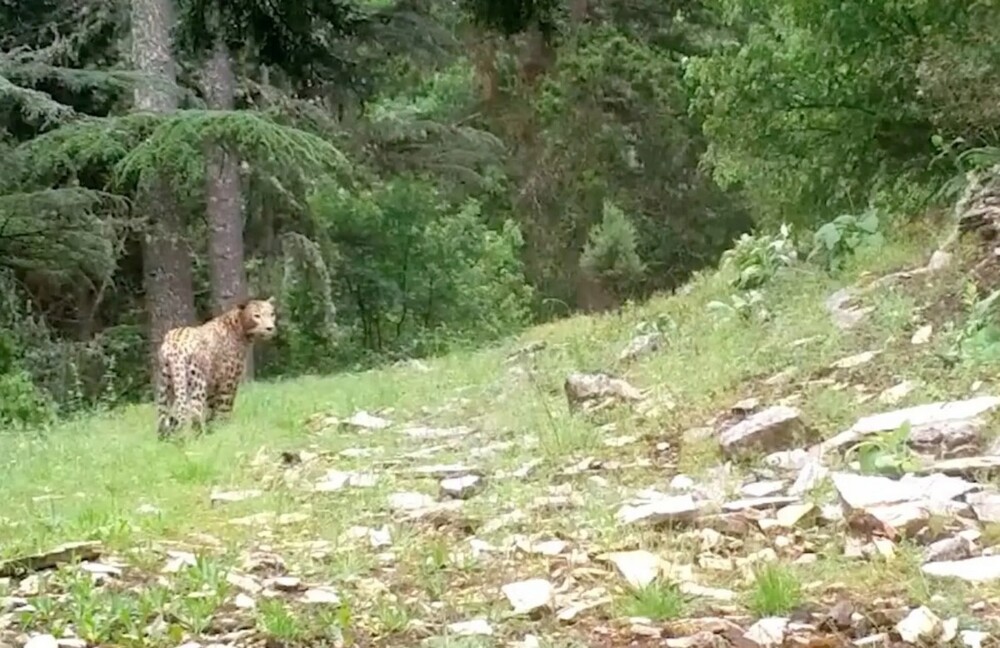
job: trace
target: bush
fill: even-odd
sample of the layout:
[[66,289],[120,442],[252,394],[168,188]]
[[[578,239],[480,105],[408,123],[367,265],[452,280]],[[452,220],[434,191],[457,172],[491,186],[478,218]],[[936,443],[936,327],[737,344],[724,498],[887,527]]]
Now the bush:
[[791,234],[791,228],[784,223],[776,235],[758,234],[743,234],[732,248],[723,253],[721,261],[724,268],[736,268],[737,274],[731,283],[735,287],[741,290],[749,290],[758,288],[767,283],[783,268],[792,264],[797,259],[797,252]]
[[596,279],[620,298],[628,296],[642,281],[646,273],[647,267],[638,254],[636,229],[624,212],[612,202],[605,200],[603,204],[602,220],[590,229],[589,236],[580,259],[581,270]]
[[518,227],[508,219],[497,231],[487,226],[476,200],[469,199],[459,205],[448,204],[429,183],[405,176],[357,194],[332,186],[323,187],[311,198],[311,210],[322,228],[320,236],[325,261],[329,266],[342,342],[337,349],[338,361],[372,360],[373,356],[410,357],[442,352],[459,345],[481,343],[516,331],[529,322],[530,287],[525,282],[518,253],[523,242]]

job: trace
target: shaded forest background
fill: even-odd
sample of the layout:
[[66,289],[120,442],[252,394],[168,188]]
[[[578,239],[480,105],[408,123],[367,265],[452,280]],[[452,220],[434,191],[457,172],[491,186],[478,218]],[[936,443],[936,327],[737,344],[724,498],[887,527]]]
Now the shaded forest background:
[[276,295],[281,334],[256,352],[252,367],[259,378],[356,369],[485,343],[536,322],[580,312],[607,310],[681,285],[691,273],[713,265],[741,234],[788,224],[814,243],[810,253],[845,245],[954,199],[968,170],[996,164],[1000,110],[998,7],[990,3],[942,0],[336,0],[0,0],[0,426],[33,425],[84,410],[142,400],[150,395],[150,352],[167,328],[212,316],[246,295]]

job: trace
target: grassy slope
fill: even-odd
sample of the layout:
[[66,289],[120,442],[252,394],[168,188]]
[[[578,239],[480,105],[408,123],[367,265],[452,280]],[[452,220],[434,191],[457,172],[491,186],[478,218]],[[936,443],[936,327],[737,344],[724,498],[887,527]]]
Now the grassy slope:
[[[725,278],[712,273],[696,280],[687,294],[656,299],[622,314],[575,318],[532,330],[501,347],[429,361],[429,373],[409,367],[250,386],[240,393],[233,422],[214,434],[181,447],[156,442],[151,407],[142,406],[68,423],[42,436],[0,436],[0,558],[67,540],[99,538],[140,571],[161,567],[156,551],[166,546],[195,547],[213,557],[176,588],[214,587],[207,609],[182,602],[177,624],[196,629],[230,594],[213,566],[229,566],[249,549],[264,547],[283,555],[292,572],[314,583],[334,583],[351,602],[353,620],[338,619],[359,632],[385,635],[410,629],[485,615],[495,621],[502,636],[575,634],[619,616],[695,614],[712,606],[702,600],[684,602],[669,588],[631,597],[612,572],[578,575],[578,588],[607,587],[614,604],[587,614],[576,629],[548,620],[503,619],[508,607],[497,587],[507,581],[560,573],[566,558],[496,554],[470,559],[468,542],[456,530],[395,522],[386,508],[386,494],[402,489],[437,494],[436,480],[404,474],[409,465],[464,462],[492,472],[544,460],[529,479],[491,479],[485,491],[466,502],[466,517],[483,522],[519,508],[527,517],[475,536],[499,545],[514,532],[534,538],[560,537],[586,552],[644,547],[676,562],[693,563],[698,550],[687,536],[621,527],[612,518],[620,504],[641,487],[663,488],[679,470],[696,477],[717,461],[710,447],[683,446],[679,433],[704,423],[742,397],[758,396],[765,404],[796,392],[805,418],[829,437],[865,414],[885,408],[874,399],[858,405],[854,388],[808,382],[808,377],[842,356],[877,347],[885,352],[842,382],[865,385],[873,394],[905,377],[921,385],[898,406],[967,395],[978,376],[973,370],[945,369],[932,353],[943,345],[940,322],[962,314],[927,312],[938,324],[932,344],[912,348],[908,338],[924,319],[916,309],[961,286],[960,270],[953,270],[876,292],[870,301],[877,309],[864,325],[846,334],[835,329],[821,303],[841,285],[925,263],[938,237],[923,230],[856,260],[837,280],[807,268],[792,270],[764,290],[774,320],[761,326],[711,315],[705,305],[732,293]],[[849,562],[837,557],[842,538],[820,535],[795,541],[811,543],[822,559],[815,565],[787,567],[771,586],[742,584],[730,574],[696,569],[700,583],[737,590],[736,610],[775,607],[782,597],[819,603],[827,599],[826,585],[836,579],[869,601],[876,590],[912,603],[928,601],[932,590],[919,576],[913,550],[901,547],[898,559],[885,563]],[[606,418],[617,426],[612,433],[568,413],[561,384],[569,371],[617,368],[629,381],[677,405],[646,421],[621,408]],[[308,482],[328,468],[372,470],[380,477],[376,487],[313,494],[281,481],[278,451],[308,448],[333,453],[301,469]],[[330,631],[331,620],[316,621],[316,613],[267,603],[256,611],[257,624],[279,639],[292,640]],[[638,323],[666,316],[675,324],[664,351],[626,367],[616,367],[616,357]],[[381,463],[444,442],[411,440],[397,432],[402,424],[471,425],[479,432],[422,460]],[[308,431],[305,420],[320,411],[346,418],[358,409],[384,410],[394,428],[362,434],[342,430]],[[656,457],[652,465],[567,477],[557,474],[589,455],[627,463],[656,456],[654,446],[666,440],[674,447],[669,462]],[[40,630],[58,625],[57,618],[94,628],[95,640],[115,624],[81,618],[121,604],[94,591],[92,608],[41,614],[32,621]],[[343,533],[352,525],[384,525],[393,533],[393,549],[372,549],[366,540],[343,540]],[[229,519],[261,512],[308,513],[307,519],[286,525],[233,526]],[[534,378],[503,361],[508,353],[535,339],[548,343],[534,360]],[[951,588],[932,605],[940,612],[968,612],[961,603],[990,595]],[[211,506],[211,490],[263,487],[260,499]],[[582,497],[575,507],[555,513],[531,505],[537,497],[570,491]],[[319,538],[333,542],[333,555],[319,561],[296,543]],[[762,379],[791,366],[800,376],[784,387],[766,387]],[[748,555],[767,546],[764,538],[746,539],[733,555]],[[608,447],[603,440],[626,434],[639,439],[621,447]],[[346,457],[335,454],[347,448],[369,449],[371,457]],[[128,595],[140,602],[154,596],[144,585]],[[500,442],[513,442],[477,456],[469,453]],[[160,514],[139,513],[142,504],[157,506]],[[816,341],[795,347],[791,342],[815,336]]]

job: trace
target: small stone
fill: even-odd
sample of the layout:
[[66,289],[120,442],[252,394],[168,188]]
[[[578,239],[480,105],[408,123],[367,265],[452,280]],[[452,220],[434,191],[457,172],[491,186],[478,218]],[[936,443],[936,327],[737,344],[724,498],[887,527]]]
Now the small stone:
[[875,358],[879,352],[875,351],[866,351],[861,353],[843,358],[833,363],[831,367],[835,369],[848,369],[857,367],[866,364]]
[[234,605],[240,609],[251,610],[256,607],[256,603],[254,599],[242,592],[239,592],[234,598]]
[[363,410],[354,414],[343,423],[349,426],[362,429],[371,430],[382,430],[392,425],[391,421],[371,414]]
[[311,588],[305,591],[302,598],[302,603],[322,605],[324,604],[333,605],[339,605],[341,600],[335,588],[325,586],[321,587]]
[[751,626],[742,637],[751,642],[760,648],[779,648],[784,642],[785,634],[789,624],[789,619],[780,617],[766,617],[761,619]]
[[412,511],[430,507],[436,503],[434,499],[430,496],[419,492],[397,492],[389,495],[388,502],[391,509],[398,511]]
[[504,585],[501,590],[513,608],[515,614],[521,614],[528,613],[541,608],[551,606],[555,593],[553,585],[547,580],[538,578],[515,582]]
[[920,570],[928,576],[957,578],[969,582],[980,582],[1000,580],[1000,556],[980,556],[963,560],[951,561],[930,562],[923,565]]
[[281,576],[283,577],[278,577],[273,580],[273,586],[280,591],[295,591],[301,588],[302,583],[300,578],[291,576]]
[[493,628],[485,618],[477,618],[471,620],[452,623],[447,626],[447,630],[451,634],[463,636],[493,636]]
[[723,431],[719,436],[719,442],[724,456],[728,458],[745,453],[759,451],[770,452],[791,445],[797,435],[805,430],[799,410],[786,406],[773,406],[750,416]]
[[618,521],[624,524],[631,524],[642,522],[649,524],[657,524],[668,521],[688,521],[694,518],[701,507],[695,502],[690,494],[674,496],[665,496],[659,499],[637,505],[626,505],[620,508],[616,514]]
[[695,482],[691,477],[682,474],[678,474],[670,480],[669,487],[670,489],[676,491],[688,491],[695,487]]
[[926,563],[960,560],[971,557],[973,546],[971,541],[960,535],[940,540],[929,545],[925,549],[923,555],[923,561]]
[[912,392],[918,386],[915,382],[906,380],[899,383],[882,391],[878,397],[879,402],[890,405],[894,405],[899,402]]
[[478,492],[481,491],[485,484],[483,478],[477,475],[465,475],[465,476],[442,479],[440,486],[444,495],[458,499],[468,499]]
[[263,494],[261,490],[250,489],[249,490],[218,492],[211,493],[210,500],[213,503],[226,503],[237,502],[259,497]]
[[911,344],[916,345],[922,345],[927,343],[930,341],[933,331],[933,326],[929,323],[918,328],[911,337]]
[[944,633],[944,627],[941,619],[924,605],[914,609],[902,620],[896,626],[896,630],[902,640],[911,644],[918,644],[924,642],[935,642],[941,638]]
[[25,645],[24,648],[58,648],[58,643],[55,637],[50,634],[39,634],[30,638]]
[[636,551],[614,552],[607,555],[607,559],[613,563],[622,576],[633,588],[642,589],[657,579],[660,573],[662,562],[660,558],[649,552],[641,550]]

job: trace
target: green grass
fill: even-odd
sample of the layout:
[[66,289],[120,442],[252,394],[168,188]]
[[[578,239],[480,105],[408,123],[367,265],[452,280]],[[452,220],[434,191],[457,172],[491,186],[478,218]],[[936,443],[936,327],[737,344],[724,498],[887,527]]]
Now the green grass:
[[[907,558],[876,567],[841,560],[843,532],[807,529],[791,540],[793,549],[809,543],[820,560],[801,567],[768,566],[747,579],[745,566],[728,571],[699,566],[703,554],[736,561],[772,547],[773,537],[756,533],[708,546],[700,530],[625,528],[613,515],[640,488],[663,488],[680,471],[699,481],[722,460],[713,442],[683,442],[684,431],[706,425],[740,399],[755,396],[766,405],[792,396],[808,424],[827,437],[883,406],[874,398],[859,403],[857,386],[874,395],[904,378],[919,384],[897,407],[939,398],[966,396],[976,380],[992,385],[989,369],[967,364],[947,368],[937,355],[947,350],[946,322],[961,326],[962,311],[934,312],[936,302],[961,289],[962,268],[883,288],[866,301],[876,309],[864,324],[848,332],[837,330],[821,304],[838,287],[927,262],[935,232],[916,232],[856,259],[836,278],[804,264],[793,267],[763,288],[770,321],[756,322],[709,312],[708,304],[733,294],[725,274],[705,273],[678,294],[602,316],[574,318],[539,327],[493,348],[430,360],[428,372],[408,367],[247,385],[239,395],[233,420],[209,435],[177,445],[157,442],[152,407],[145,405],[71,421],[43,433],[0,436],[0,559],[74,540],[97,539],[127,568],[110,586],[95,585],[68,567],[54,573],[19,626],[57,634],[68,625],[90,642],[132,644],[151,626],[147,645],[166,646],[243,631],[286,646],[373,640],[383,645],[416,645],[421,638],[437,637],[435,645],[497,645],[532,632],[551,645],[585,645],[589,631],[628,615],[662,620],[715,613],[719,601],[681,596],[675,587],[657,585],[637,593],[588,557],[601,552],[642,548],[673,564],[691,566],[698,585],[733,590],[737,598],[723,605],[756,616],[786,613],[803,604],[824,605],[830,597],[823,584],[841,581],[863,603],[883,594],[914,602],[926,594]],[[458,511],[440,513],[432,520],[407,521],[387,507],[391,492],[414,491],[438,497],[437,479],[412,473],[414,466],[463,463],[485,474],[486,486]],[[611,369],[638,387],[651,389],[656,406],[643,416],[621,407],[589,417],[568,413],[562,382],[571,370]],[[228,571],[246,573],[248,559],[263,571],[252,573],[266,591],[276,571],[262,556],[277,554],[303,587],[332,586],[343,600],[341,606],[305,604],[302,591],[253,594],[254,610],[235,609],[236,588],[225,579]],[[555,609],[580,604],[574,625],[558,622],[552,612],[514,617],[499,588],[507,582],[546,577],[559,589]],[[660,352],[626,365],[615,360],[639,323],[662,321],[667,344]],[[347,417],[361,409],[389,418],[394,426],[376,432],[315,425],[318,416]],[[324,493],[308,489],[328,470],[372,472],[376,483]],[[870,348],[884,351],[869,364],[822,379],[835,360]],[[485,618],[495,630],[491,637],[452,637],[444,626],[475,618]],[[406,426],[473,428],[467,436],[420,440],[400,433]],[[176,574],[162,574],[167,549],[193,552],[200,561]],[[262,496],[238,502],[212,504],[212,491],[260,489]],[[911,334],[925,319],[935,321],[934,338],[922,348],[909,344]],[[559,557],[531,550],[532,543],[557,538],[568,544]],[[989,594],[951,585],[941,591],[952,603]],[[281,452],[305,450],[320,455],[300,465],[283,466]],[[509,353],[538,340],[547,344],[531,358],[507,361]],[[364,527],[380,530],[384,524],[392,543],[375,547]],[[766,384],[768,377],[792,367],[796,373],[787,383]],[[602,468],[569,471],[587,457],[604,461]],[[55,595],[70,590],[74,605],[53,604]],[[527,477],[508,476],[531,463]],[[811,495],[830,502],[830,490]]]

